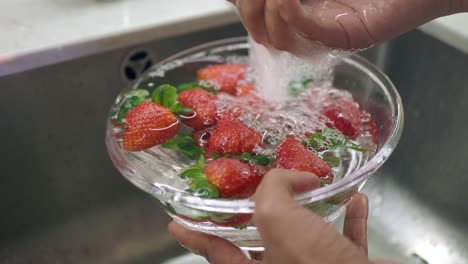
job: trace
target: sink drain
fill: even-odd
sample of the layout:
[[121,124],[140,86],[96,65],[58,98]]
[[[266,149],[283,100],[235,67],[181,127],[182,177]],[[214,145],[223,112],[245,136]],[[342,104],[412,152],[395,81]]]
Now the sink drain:
[[152,66],[155,60],[152,52],[146,49],[139,49],[131,52],[125,57],[121,66],[121,72],[122,78],[128,82],[131,82],[137,79],[147,70]]

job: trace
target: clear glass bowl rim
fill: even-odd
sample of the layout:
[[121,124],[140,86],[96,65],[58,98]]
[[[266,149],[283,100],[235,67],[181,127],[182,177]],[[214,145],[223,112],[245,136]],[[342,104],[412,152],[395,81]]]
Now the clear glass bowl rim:
[[[309,204],[321,201],[348,190],[369,178],[374,172],[378,170],[389,157],[397,145],[402,133],[404,121],[403,105],[399,93],[389,78],[379,69],[371,63],[362,57],[356,54],[352,54],[341,59],[341,60],[358,68],[367,74],[374,81],[380,86],[390,102],[391,108],[391,116],[394,121],[389,136],[376,153],[365,165],[359,168],[353,173],[337,182],[325,187],[320,188],[298,195],[295,199],[302,204]],[[155,190],[148,191],[163,202],[167,201],[171,201],[183,206],[193,209],[224,213],[253,213],[255,210],[255,204],[253,200],[249,199],[210,199],[198,197],[184,192],[166,189],[162,192]],[[179,52],[166,58],[150,68],[147,72],[134,83],[133,88],[138,87],[138,84],[150,76],[151,72],[174,60],[186,57],[191,57],[199,53],[215,48],[224,48],[232,46],[234,50],[239,48],[238,44],[247,44],[249,39],[245,36],[222,39],[202,44]],[[147,187],[152,188],[159,188],[157,183],[152,182],[143,175],[139,175],[138,179],[129,179],[131,182],[144,180]]]

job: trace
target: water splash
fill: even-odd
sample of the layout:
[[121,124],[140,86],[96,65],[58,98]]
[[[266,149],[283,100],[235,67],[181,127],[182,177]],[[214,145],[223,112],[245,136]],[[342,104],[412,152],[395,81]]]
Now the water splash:
[[319,44],[308,41],[299,36],[296,36],[297,50],[301,56],[299,57],[289,52],[277,50],[271,47],[259,44],[250,38],[251,49],[250,50],[250,65],[254,70],[254,76],[260,95],[274,101],[281,101],[290,98],[288,91],[289,84],[293,81],[302,80],[310,78],[321,81],[331,80],[333,75],[333,67],[337,57],[347,54],[346,52],[338,51],[333,51]]

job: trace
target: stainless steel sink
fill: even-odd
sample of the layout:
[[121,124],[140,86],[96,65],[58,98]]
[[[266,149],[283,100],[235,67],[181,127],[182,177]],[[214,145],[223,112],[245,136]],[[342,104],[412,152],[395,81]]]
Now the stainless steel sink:
[[[121,64],[132,51],[149,50],[157,60],[175,52],[206,41],[245,34],[240,24],[154,42],[96,55],[0,78],[2,126],[0,137],[2,141],[0,189],[0,263],[158,263],[186,252],[167,233],[166,226],[169,221],[154,199],[135,188],[116,172],[107,155],[104,144],[105,119],[112,100],[127,81]],[[468,111],[468,56],[419,32],[415,31],[362,53],[386,72],[400,90],[406,109],[406,126],[400,145],[388,162],[364,189],[371,199],[370,226],[370,256],[395,259],[403,263],[457,264],[468,263],[468,203],[464,203],[465,188],[468,184],[467,140],[468,130],[466,115]]]
[[370,221],[371,251],[377,255],[390,251],[389,257],[396,253],[410,258],[401,263],[457,264],[468,263],[468,204],[465,200],[468,183],[468,164],[465,160],[468,156],[468,124],[464,121],[468,112],[468,91],[466,87],[468,80],[468,55],[460,52],[418,32],[412,32],[376,49],[377,56],[372,56],[393,81],[399,90],[403,100],[405,109],[405,129],[398,148],[379,174],[371,180],[365,188],[371,199],[371,214]]

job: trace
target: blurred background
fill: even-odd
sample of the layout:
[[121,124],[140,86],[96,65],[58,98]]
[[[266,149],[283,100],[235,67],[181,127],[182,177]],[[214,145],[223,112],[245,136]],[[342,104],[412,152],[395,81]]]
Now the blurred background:
[[[130,84],[151,66],[173,53],[209,41],[246,34],[233,9],[222,0],[42,0],[18,0],[0,2],[0,114],[2,118],[0,134],[0,263],[160,263],[187,252],[167,234],[166,227],[169,219],[153,198],[134,187],[115,170],[107,154],[104,143],[104,133],[109,107],[120,90]],[[390,258],[411,264],[468,263],[468,253],[465,249],[468,244],[468,205],[464,201],[468,170],[467,153],[468,72],[468,14],[463,14],[437,20],[386,43],[360,53],[388,74],[402,95],[406,112],[405,131],[399,146],[387,164],[369,182],[364,191],[371,197],[371,214],[369,222],[370,251],[371,257]]]

